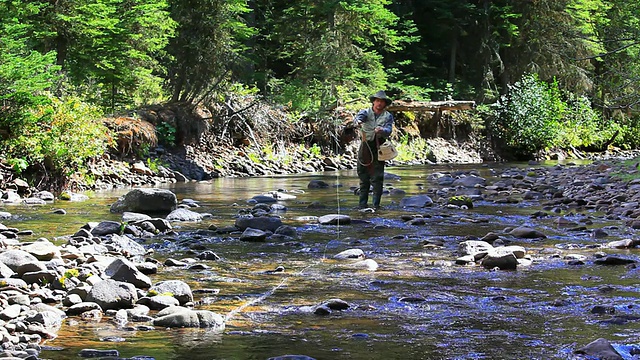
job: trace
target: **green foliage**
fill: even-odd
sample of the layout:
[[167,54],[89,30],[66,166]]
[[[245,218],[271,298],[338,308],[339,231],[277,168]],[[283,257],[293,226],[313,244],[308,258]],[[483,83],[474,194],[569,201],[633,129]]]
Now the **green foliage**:
[[456,206],[461,208],[472,209],[473,207],[473,201],[470,197],[466,196],[460,195],[459,196],[455,196],[449,197],[448,201],[447,199],[447,204]]
[[160,169],[162,166],[166,167],[166,165],[161,159],[157,158],[147,158],[146,163],[147,167],[153,172],[157,174],[159,173]]
[[557,83],[548,84],[539,80],[537,76],[528,74],[509,88],[509,92],[500,98],[500,101],[496,104],[494,117],[490,126],[493,136],[506,151],[518,157],[528,156],[543,149],[553,146],[559,130],[560,121],[565,110],[565,105],[561,99]]
[[23,23],[20,18],[31,16],[38,13],[41,8],[36,4],[26,4],[5,0],[0,0],[0,32],[0,96],[0,141],[8,139],[19,135],[23,128],[36,123],[39,118],[32,112],[36,107],[45,105],[49,103],[48,91],[52,83],[56,82],[58,77],[57,72],[61,68],[55,65],[56,54],[52,51],[43,54],[35,50],[30,46],[32,41],[31,34],[38,29],[33,25]]
[[172,297],[175,295],[171,292],[166,292],[160,293],[156,290],[154,289],[152,289],[147,292],[147,296],[149,297],[160,296],[165,296]]
[[109,137],[108,129],[99,121],[100,113],[97,108],[75,99],[70,98],[65,101],[53,99],[49,105],[42,106],[32,111],[31,116],[38,121],[22,124],[20,132],[0,144],[1,149],[7,158],[20,159],[32,166],[39,166],[60,175],[69,175],[83,167],[88,159],[93,158],[104,153]]
[[156,126],[156,130],[158,138],[159,143],[169,146],[174,146],[175,142],[176,128],[168,123],[162,122]]
[[[291,105],[296,111],[314,111],[333,106],[337,100],[363,98],[376,91],[387,86],[387,78],[382,53],[399,51],[417,38],[411,36],[412,26],[400,26],[400,18],[386,7],[392,2],[385,0],[362,0],[325,2],[320,4],[311,0],[294,2],[282,1],[274,3],[258,2],[256,13],[263,16],[257,19],[256,27],[261,31],[256,48],[256,56],[262,60],[257,63],[257,78],[263,77],[261,87],[278,102]],[[268,68],[260,66],[264,64],[275,64]]]
[[593,109],[589,100],[583,96],[578,97],[569,93],[569,97],[559,129],[558,137],[555,141],[555,145],[562,148],[575,147],[594,147],[598,148],[611,138],[615,132],[620,130],[620,126],[613,122],[604,122],[601,118],[598,112]]
[[314,143],[309,149],[308,149],[312,156],[318,158],[316,157],[320,157],[322,155],[322,151],[320,146],[319,145]]
[[617,116],[615,123],[620,126],[620,134],[613,143],[617,146],[626,149],[636,149],[640,148],[640,115],[634,114],[630,116]]
[[[56,49],[55,63],[62,67],[67,81],[59,91],[80,96],[84,99],[112,111],[132,104],[159,98],[158,85],[163,81],[158,77],[166,71],[158,65],[158,57],[163,56],[165,47],[176,24],[168,16],[168,4],[166,0],[63,0],[52,2],[41,0],[30,2],[17,0],[13,2],[20,13],[17,18],[23,23],[34,28],[31,34],[30,43],[34,49]],[[37,10],[28,16],[21,11],[37,3]]]
[[19,174],[26,170],[29,164],[28,163],[25,159],[21,158],[9,158],[7,161],[14,171]]
[[189,101],[196,102],[222,91],[224,85],[231,86],[232,69],[239,73],[243,71],[243,53],[246,48],[245,42],[255,31],[244,22],[243,15],[250,11],[246,0],[171,0],[171,17],[178,25],[175,35],[167,48],[168,56],[165,61],[168,71],[168,85],[174,101]]
[[247,155],[250,160],[254,163],[257,164],[261,164],[263,161],[262,157],[258,154],[254,152],[248,152]]
[[77,269],[67,269],[64,274],[63,277],[68,279],[69,278],[78,277],[79,275],[79,270]]
[[408,162],[427,159],[432,155],[432,151],[430,150],[429,146],[424,138],[418,137],[412,138],[408,135],[404,134],[396,144],[396,148],[398,152],[398,156],[394,160],[398,162]]

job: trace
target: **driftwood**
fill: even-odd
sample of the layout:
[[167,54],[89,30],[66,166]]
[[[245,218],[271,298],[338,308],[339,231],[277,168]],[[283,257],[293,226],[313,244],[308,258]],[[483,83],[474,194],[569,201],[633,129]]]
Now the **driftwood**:
[[385,109],[392,112],[397,111],[410,111],[414,112],[441,111],[450,110],[448,111],[457,110],[470,110],[475,108],[475,101],[434,101],[430,102],[397,100],[392,102],[392,104]]

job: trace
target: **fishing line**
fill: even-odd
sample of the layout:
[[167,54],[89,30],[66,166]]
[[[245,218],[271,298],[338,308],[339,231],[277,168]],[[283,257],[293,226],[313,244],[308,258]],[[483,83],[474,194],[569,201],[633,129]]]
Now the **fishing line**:
[[[260,296],[247,302],[228,312],[225,317],[225,323],[229,322],[232,318],[243,311],[243,310],[264,300],[275,293],[279,289],[286,285],[287,281],[294,276],[300,276],[309,269],[320,264],[325,261],[329,242],[327,241],[323,250],[322,259],[316,260],[311,264],[296,273],[284,278],[275,286],[264,293]],[[337,211],[338,218],[337,225],[337,240],[340,240],[341,236],[340,220],[341,216],[340,192],[340,173],[339,169],[336,169],[336,183],[335,187],[336,189]],[[337,136],[340,128],[336,127],[333,134],[335,147],[334,148],[334,153],[338,153],[340,144],[339,143],[340,136]]]

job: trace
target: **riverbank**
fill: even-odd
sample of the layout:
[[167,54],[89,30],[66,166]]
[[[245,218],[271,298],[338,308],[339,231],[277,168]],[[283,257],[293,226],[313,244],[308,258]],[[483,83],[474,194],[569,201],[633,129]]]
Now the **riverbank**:
[[[254,146],[239,146],[229,143],[221,143],[212,137],[203,136],[199,142],[182,146],[169,150],[160,147],[154,148],[143,157],[128,156],[124,158],[109,154],[89,164],[87,173],[73,175],[66,187],[67,192],[159,185],[157,184],[209,180],[222,177],[244,177],[331,171],[349,169],[356,169],[358,141],[345,144],[334,153],[324,154],[316,147],[309,148],[299,145],[283,145],[261,148]],[[419,154],[410,161],[391,160],[387,165],[456,164],[475,164],[500,161],[499,157],[484,143],[473,139],[463,142],[458,142],[452,139],[434,138],[425,140],[430,151]],[[15,192],[24,198],[43,190],[57,192],[50,184],[37,182],[38,176],[33,177],[30,184],[7,164],[0,161],[0,199],[8,200],[8,192]],[[624,151],[617,149],[611,149],[600,153],[585,153],[576,150],[572,151],[552,150],[539,155],[538,160],[589,160],[628,159],[640,156],[640,150]]]
[[[180,146],[169,151],[161,147],[154,148],[144,157],[131,156],[123,159],[116,156],[108,155],[89,164],[87,174],[72,176],[67,187],[68,191],[100,190],[125,187],[150,186],[168,183],[209,180],[222,177],[245,177],[303,173],[355,169],[357,162],[356,157],[358,142],[349,143],[337,154],[324,155],[318,148],[308,148],[298,145],[278,146],[276,150],[267,150],[249,146],[234,146],[230,144],[221,144],[212,139],[203,138],[197,144]],[[432,152],[416,158],[409,162],[390,161],[389,165],[450,164],[481,163],[483,159],[473,143],[458,143],[453,140],[437,138],[426,140]],[[0,198],[7,200],[7,192],[12,191],[27,197],[42,190],[56,191],[45,183],[31,185],[23,178],[6,164],[0,163]]]

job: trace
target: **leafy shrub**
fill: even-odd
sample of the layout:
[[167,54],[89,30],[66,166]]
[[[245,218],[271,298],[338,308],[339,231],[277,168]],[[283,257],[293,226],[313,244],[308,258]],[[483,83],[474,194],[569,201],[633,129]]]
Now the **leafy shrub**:
[[559,130],[559,125],[565,110],[565,105],[561,98],[557,83],[548,84],[539,80],[536,74],[526,74],[521,80],[510,86],[507,94],[502,96],[494,108],[494,117],[489,126],[498,146],[517,157],[528,156],[536,152],[552,146]]
[[614,142],[614,145],[627,149],[636,149],[640,148],[640,116],[638,115],[624,116],[620,115],[616,120],[616,124],[620,125],[620,133]]
[[429,159],[432,154],[428,144],[425,139],[421,137],[417,137],[413,138],[406,134],[404,134],[400,139],[400,141],[396,144],[396,148],[398,152],[398,156],[395,160],[399,162],[406,162],[418,160]]
[[555,144],[557,146],[562,148],[575,147],[592,147],[599,148],[612,137],[615,132],[620,129],[619,125],[613,122],[604,122],[599,114],[591,106],[591,102],[586,97],[569,94],[566,107]]
[[[73,98],[65,100],[51,99],[50,103],[38,107],[30,112],[35,121],[22,123],[21,131],[5,141],[0,146],[8,159],[21,159],[30,166],[40,166],[58,175],[68,176],[83,167],[88,159],[93,158],[104,153],[108,140],[108,130],[99,121],[100,114],[97,108]],[[26,168],[23,162],[21,168]]]
[[175,145],[176,128],[168,123],[163,122],[156,126],[156,130],[159,143],[169,146]]

